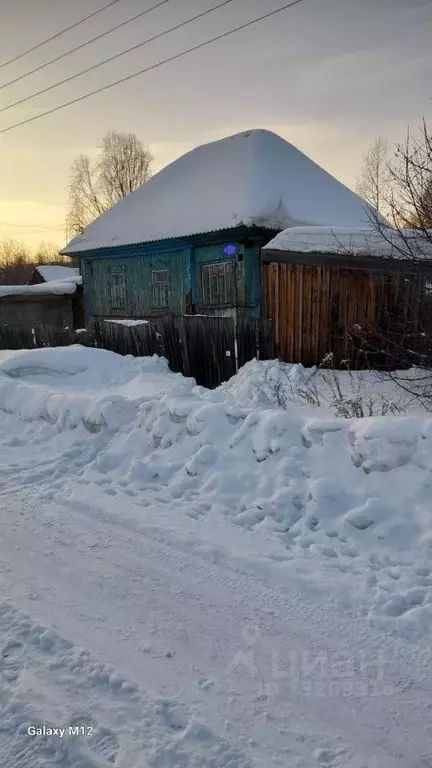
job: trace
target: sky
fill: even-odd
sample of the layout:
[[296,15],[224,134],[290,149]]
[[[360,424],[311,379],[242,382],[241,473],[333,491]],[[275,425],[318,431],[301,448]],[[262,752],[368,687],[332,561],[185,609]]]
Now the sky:
[[[432,121],[432,0],[303,0],[299,5],[202,49],[74,105],[0,135],[0,239],[14,237],[33,247],[43,240],[64,245],[69,171],[73,159],[82,152],[94,156],[104,134],[110,129],[135,133],[153,153],[155,172],[194,146],[251,128],[269,128],[288,140],[353,189],[369,144],[381,134],[391,145],[404,138],[408,125],[414,130],[424,117]],[[122,0],[68,33],[11,64],[1,67],[2,63],[105,5],[108,0],[13,0],[0,0],[0,110],[11,104],[219,4],[221,0],[171,0],[162,7],[72,55],[6,88],[2,85],[156,4],[156,0]],[[109,64],[9,110],[0,111],[0,130],[153,64],[238,25],[285,5],[287,0],[233,0],[228,5]]]

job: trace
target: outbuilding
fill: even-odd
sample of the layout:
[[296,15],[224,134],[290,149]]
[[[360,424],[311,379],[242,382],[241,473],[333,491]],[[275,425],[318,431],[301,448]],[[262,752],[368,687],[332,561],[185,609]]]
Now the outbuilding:
[[310,227],[293,227],[281,232],[262,249],[263,315],[272,319],[278,353],[282,360],[310,365],[319,365],[331,354],[334,365],[338,366],[351,355],[347,347],[348,337],[359,332],[381,333],[386,339],[397,338],[397,334],[420,334],[426,319],[429,323],[430,307],[429,290],[432,278],[432,231],[430,238],[416,230],[399,230],[383,225],[372,228]]

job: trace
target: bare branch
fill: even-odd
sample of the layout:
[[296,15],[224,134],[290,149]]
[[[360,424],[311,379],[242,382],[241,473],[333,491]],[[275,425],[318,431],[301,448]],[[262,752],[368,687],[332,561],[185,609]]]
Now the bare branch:
[[135,135],[109,131],[103,139],[97,159],[92,163],[88,156],[82,155],[73,162],[69,186],[69,198],[68,229],[75,234],[83,231],[86,226],[124,197],[134,191],[151,177],[152,156]]

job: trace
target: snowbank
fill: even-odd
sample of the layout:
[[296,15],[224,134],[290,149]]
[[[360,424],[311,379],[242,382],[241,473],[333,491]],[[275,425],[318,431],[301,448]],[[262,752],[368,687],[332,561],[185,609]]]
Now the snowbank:
[[[166,361],[157,357],[137,359],[77,346],[73,347],[6,353],[0,357],[0,410],[25,420],[50,422],[58,431],[84,425],[97,443],[84,462],[71,434],[71,449],[49,460],[56,468],[56,498],[79,499],[89,505],[92,496],[115,514],[134,514],[151,525],[174,527],[179,534],[195,525],[195,535],[215,548],[215,530],[224,524],[225,540],[219,547],[231,548],[229,530],[244,531],[243,550],[260,551],[260,556],[280,568],[285,578],[300,577],[316,589],[322,589],[371,619],[402,632],[430,632],[432,628],[432,418],[424,414],[390,415],[359,419],[339,418],[327,407],[312,408],[305,399],[299,409],[298,396],[312,386],[313,373],[298,366],[287,367],[292,397],[281,406],[269,397],[282,374],[273,363],[250,362],[232,380],[213,392],[196,386],[194,381],[169,372]],[[32,493],[53,498],[45,463],[31,470]],[[12,418],[8,436],[10,451],[23,438]],[[13,473],[29,472],[21,451]],[[372,379],[365,378],[365,387],[373,387]]]
[[252,130],[198,147],[173,162],[87,227],[84,232],[73,239],[61,253],[71,254],[89,250],[164,239],[185,237],[195,234],[255,225],[271,229],[283,229],[290,226],[307,224],[349,226],[366,226],[369,220],[367,203],[321,168],[295,147],[277,135],[267,130]]
[[107,426],[111,429],[118,429],[122,424],[131,422],[137,416],[137,406],[143,399],[155,396],[169,386],[178,376],[169,372],[166,360],[156,356],[138,359],[131,356],[122,357],[106,350],[75,346],[4,352],[0,357],[0,410],[16,414],[27,420],[43,419],[60,427],[73,428],[82,423],[94,430]]
[[274,238],[264,247],[263,251],[270,250],[290,251],[294,253],[319,253],[396,258],[432,259],[432,231],[429,242],[415,230],[393,230],[387,227],[382,233],[372,226],[372,222],[369,227],[357,228],[340,227],[336,226],[326,227],[307,226],[303,227],[292,227],[284,230]]

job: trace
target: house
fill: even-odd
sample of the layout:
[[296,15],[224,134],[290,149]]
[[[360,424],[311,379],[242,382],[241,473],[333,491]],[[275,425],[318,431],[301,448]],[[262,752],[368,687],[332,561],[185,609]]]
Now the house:
[[77,293],[81,288],[82,281],[81,276],[75,276],[45,283],[29,285],[0,286],[0,326],[20,326],[33,327],[39,323],[60,329],[78,327],[74,322],[75,309],[74,303]]
[[[28,282],[29,285],[36,285],[45,283],[56,282],[68,279],[79,277],[79,267],[64,266],[57,264],[45,264],[35,266]],[[82,328],[85,324],[85,318],[82,282],[81,280],[76,286],[75,292],[72,296],[71,302],[72,314],[72,322],[70,327],[77,328]]]
[[318,365],[331,352],[335,366],[347,357],[347,335],[352,329],[377,331],[390,340],[402,328],[404,333],[418,334],[423,329],[422,324],[431,313],[426,300],[432,274],[432,233],[429,241],[417,230],[397,230],[387,227],[373,229],[330,227],[293,227],[281,232],[262,249],[263,279],[263,315],[272,320],[279,357],[288,362],[300,362],[305,365]]
[[259,317],[261,313],[261,249],[274,235],[288,227],[299,225],[367,226],[371,210],[364,201],[280,136],[265,130],[250,130],[194,149],[167,166],[136,191],[119,202],[72,240],[61,253],[78,259],[83,280],[86,316],[89,320],[105,318],[152,318],[162,313],[232,315],[239,313]]
[[4,267],[0,268],[0,286],[15,285],[23,285],[27,284],[32,274],[34,267],[30,264],[24,264],[26,265],[15,267]]

